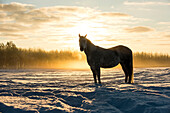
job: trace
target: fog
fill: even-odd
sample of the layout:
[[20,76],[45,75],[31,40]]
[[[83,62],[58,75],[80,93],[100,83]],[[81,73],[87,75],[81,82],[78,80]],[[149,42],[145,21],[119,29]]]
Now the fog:
[[[47,51],[40,49],[27,49],[17,48],[15,44],[12,42],[7,42],[6,44],[0,43],[0,69],[14,69],[33,68],[44,68],[63,69],[78,69],[82,70],[85,69],[89,69],[84,52],[76,51],[67,51],[69,50],[61,51],[56,50],[52,51]],[[137,52],[135,53],[133,53],[133,59],[134,67],[170,67],[170,56],[167,54],[150,53],[140,52],[142,53]],[[121,66],[119,65],[115,68],[121,68]]]

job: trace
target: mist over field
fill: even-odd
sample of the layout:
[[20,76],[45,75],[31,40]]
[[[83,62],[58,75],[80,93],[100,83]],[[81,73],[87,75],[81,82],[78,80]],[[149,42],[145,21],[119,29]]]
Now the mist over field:
[[[7,42],[6,44],[0,43],[0,55],[1,53],[0,60],[0,68],[3,69],[7,69],[14,68],[12,69],[32,68],[46,68],[65,69],[89,69],[89,67],[87,63],[85,54],[83,53],[84,52],[67,50],[61,51],[56,50],[52,51],[46,51],[42,49],[25,49],[19,48],[12,42]],[[133,53],[134,63],[134,67],[169,67],[170,65],[170,56],[167,54],[150,53],[140,52],[142,53],[137,52],[135,53]],[[120,67],[119,65],[118,68]]]

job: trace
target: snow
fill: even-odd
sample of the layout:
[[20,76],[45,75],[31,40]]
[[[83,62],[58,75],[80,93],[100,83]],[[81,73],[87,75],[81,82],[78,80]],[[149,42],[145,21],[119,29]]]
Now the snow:
[[45,69],[31,69],[9,70],[0,70],[0,112],[5,113],[20,113],[18,112],[27,113],[32,113],[65,112],[72,112],[76,112],[105,113],[157,113],[170,113],[170,68],[135,68],[134,71],[134,84],[124,84],[124,75],[122,70],[116,69],[102,70],[101,81],[102,79],[102,85],[94,84],[92,74],[90,70],[83,71],[69,70]]

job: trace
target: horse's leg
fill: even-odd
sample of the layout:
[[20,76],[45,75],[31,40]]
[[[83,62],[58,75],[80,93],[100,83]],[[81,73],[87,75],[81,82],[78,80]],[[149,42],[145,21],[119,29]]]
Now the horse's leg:
[[97,83],[96,76],[95,69],[91,67],[91,69],[93,73],[94,82]]
[[128,84],[129,83],[133,83],[133,65],[130,61],[129,63],[128,68],[129,80]]
[[132,76],[130,74],[129,78],[129,82],[127,83],[131,84],[132,82],[131,83],[132,79]]
[[101,84],[100,75],[100,67],[97,67],[96,70],[97,73],[96,73],[98,77],[99,84]]
[[128,77],[128,74],[127,68],[125,64],[125,63],[121,63],[122,68],[125,74],[125,83],[127,83],[129,75]]

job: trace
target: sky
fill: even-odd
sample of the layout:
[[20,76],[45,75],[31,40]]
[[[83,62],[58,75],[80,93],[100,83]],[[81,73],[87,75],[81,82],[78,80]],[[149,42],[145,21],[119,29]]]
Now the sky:
[[13,41],[18,47],[23,48],[40,48],[46,50],[79,50],[79,46],[78,41],[79,39],[78,34],[83,35],[87,34],[87,38],[91,40],[94,44],[106,48],[108,48],[119,45],[124,45],[129,47],[135,52],[150,52],[157,53],[170,54],[170,0],[0,0],[0,43],[5,43],[8,41]]

